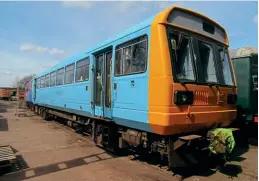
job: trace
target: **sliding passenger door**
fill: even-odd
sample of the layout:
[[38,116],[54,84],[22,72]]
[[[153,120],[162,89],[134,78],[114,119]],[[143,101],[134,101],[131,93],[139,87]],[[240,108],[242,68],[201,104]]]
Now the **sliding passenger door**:
[[95,66],[94,79],[93,77],[94,85],[93,87],[94,91],[94,115],[97,116],[102,117],[111,118],[111,67],[112,51],[108,50],[98,54],[95,57],[95,63],[94,61]]

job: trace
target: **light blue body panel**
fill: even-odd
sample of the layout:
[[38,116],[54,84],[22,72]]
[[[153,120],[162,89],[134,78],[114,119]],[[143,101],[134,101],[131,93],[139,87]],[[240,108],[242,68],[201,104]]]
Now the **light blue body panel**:
[[[110,119],[116,123],[116,124],[141,130],[151,132],[151,128],[148,121],[148,85],[149,73],[148,75],[149,67],[149,51],[148,51],[147,70],[143,73],[121,76],[114,76],[115,50],[116,46],[143,35],[148,35],[148,50],[150,49],[150,28],[153,18],[150,19],[139,24],[131,29],[126,31],[115,38],[110,40],[108,40],[101,44],[92,48],[88,51],[84,52],[65,60],[53,67],[37,75],[34,80],[32,85],[33,99],[35,104],[40,105],[48,106],[48,107],[75,113],[75,112],[81,115],[87,115],[91,116],[100,115],[95,108],[91,104],[91,100],[94,104],[93,94],[94,90],[93,82],[95,79],[91,68],[95,66],[94,55],[106,48],[112,47],[111,90],[111,108],[104,108],[104,117]],[[55,70],[59,69],[84,58],[90,56],[89,76],[89,80],[84,82],[68,84],[58,86],[35,89],[35,80],[40,77]],[[117,89],[114,91],[114,83],[117,83]],[[75,76],[76,68],[74,74]]]

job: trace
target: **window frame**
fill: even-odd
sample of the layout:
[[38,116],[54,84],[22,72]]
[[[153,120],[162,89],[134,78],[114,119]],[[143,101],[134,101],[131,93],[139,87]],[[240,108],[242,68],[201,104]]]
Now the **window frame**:
[[[114,76],[117,77],[132,75],[145,73],[147,71],[148,65],[149,53],[149,49],[148,42],[149,44],[148,37],[149,37],[148,34],[145,34],[141,35],[132,39],[126,41],[115,46],[115,50],[114,63]],[[124,51],[123,50],[124,48],[131,47],[136,44],[143,42],[146,41],[146,45],[145,60],[145,69],[143,71],[127,73],[128,74],[116,74],[116,70],[115,72],[116,66],[116,52],[120,50]],[[143,38],[143,40],[141,40],[135,43],[129,43],[131,42],[138,39],[140,39]],[[131,55],[133,59],[133,52],[131,49]],[[124,45],[126,46],[123,46]]]
[[[64,67],[64,78],[63,83],[64,85],[71,84],[75,83],[74,79],[75,81],[75,63],[72,63]],[[66,76],[67,72],[71,72],[69,71],[73,72],[73,77],[72,82],[67,83],[66,80]],[[73,70],[71,70],[67,71],[66,69],[70,66],[72,66],[73,64]]]
[[[59,86],[64,85],[64,75],[65,71],[64,67],[57,69],[56,78],[56,86]],[[62,84],[57,84],[57,79],[59,74],[60,75],[59,73],[58,75],[58,71],[62,70],[63,68],[63,73],[61,74],[63,74],[62,78],[63,76],[62,80],[63,78]]]
[[[40,77],[40,88],[45,88],[45,75],[44,75]],[[44,80],[44,83],[42,85],[42,80]]]
[[37,78],[36,79],[36,89],[40,89],[41,87],[40,81],[40,77],[39,77]]
[[[166,25],[167,33],[167,39],[170,53],[170,57],[172,60],[172,54],[170,49],[169,34],[171,32],[176,31],[188,36],[190,36],[193,42],[192,46],[193,46],[194,63],[196,80],[192,82],[193,81],[188,81],[188,84],[205,85],[216,85],[224,87],[229,87],[231,88],[236,87],[234,79],[234,71],[232,66],[230,63],[230,69],[232,76],[233,81],[233,85],[228,85],[223,83],[222,80],[222,76],[220,72],[218,58],[217,47],[224,47],[228,49],[230,47],[222,43],[216,41],[210,38],[206,38],[201,35],[178,28],[168,25],[167,27]],[[216,70],[216,72],[217,82],[208,82],[202,80],[204,80],[204,76],[202,75],[200,62],[200,54],[198,51],[198,42],[199,40],[206,43],[211,45],[213,49],[214,58],[214,62]],[[172,69],[171,67],[174,83],[181,83],[176,77],[174,67]],[[228,55],[229,57],[229,52]]]
[[[84,81],[89,81],[90,67],[90,57],[88,56],[84,58],[77,61],[76,60],[75,69],[75,73],[74,80],[75,78],[75,83],[86,82]],[[88,70],[87,79],[81,81],[77,80],[77,69],[83,67],[83,66],[87,66],[88,65]],[[79,62],[85,61],[88,60],[88,64],[82,66],[78,67],[77,66]]]
[[[50,73],[49,73],[45,75],[45,83],[44,81],[45,87],[51,87],[50,86]],[[48,86],[46,84],[46,76],[48,76]]]
[[[56,79],[57,71],[56,70],[51,72],[50,73],[50,86],[48,87],[55,87],[56,85]],[[54,85],[51,85],[51,77],[54,77]],[[52,73],[54,73],[54,76],[51,76]]]
[[[198,72],[202,78],[201,77],[198,81],[198,83],[213,84],[220,84],[222,78],[221,77],[220,72],[219,74],[220,68],[218,64],[218,58],[216,50],[217,49],[216,46],[217,44],[213,42],[203,38],[196,36],[194,36],[195,38],[196,43],[198,51],[197,52],[199,59],[198,57],[199,71]],[[215,70],[216,77],[217,81],[213,82],[209,81],[206,81],[201,66],[202,65],[201,63],[199,47],[199,42],[201,42],[205,44],[207,44],[211,46],[213,55],[213,59]]]
[[[195,39],[196,43],[198,44],[198,42],[199,41],[201,41],[211,45],[213,49],[214,58],[214,62],[216,70],[216,72],[217,82],[209,82],[203,81],[201,82],[202,79],[204,79],[203,75],[201,81],[199,78],[197,84],[206,84],[217,85],[223,87],[232,87],[230,88],[236,87],[234,77],[234,70],[231,64],[231,59],[229,53],[230,52],[226,52],[228,53],[229,61],[230,71],[232,75],[233,85],[229,85],[224,83],[223,71],[222,73],[220,73],[221,71],[219,63],[220,59],[219,53],[217,52],[219,49],[219,47],[225,47],[228,51],[229,47],[229,46],[223,44],[214,40],[209,39],[205,39],[205,38],[199,35],[193,34],[193,36]],[[198,57],[200,56],[200,53],[198,51]],[[200,61],[200,58],[197,60]],[[197,47],[198,49],[198,46],[197,44]],[[200,73],[202,73],[201,70]]]
[[[173,79],[175,83],[181,83],[182,80],[184,82],[185,80],[189,82],[187,83],[195,84],[197,83],[199,79],[197,63],[197,56],[195,53],[195,49],[194,42],[195,44],[192,34],[190,34],[182,30],[178,29],[177,29],[173,27],[168,26],[166,31],[167,33],[168,48],[169,50],[171,67]],[[182,36],[187,38],[188,39],[189,39],[191,47],[192,64],[193,68],[194,78],[193,80],[185,79],[181,79],[177,78],[176,72],[176,65],[175,67],[176,61],[176,57],[173,56],[172,47],[171,42],[170,44],[169,40],[171,36],[170,37],[170,35],[175,32],[176,32],[183,35]]]
[[218,75],[220,76],[220,80],[219,82],[220,84],[225,86],[234,87],[235,83],[234,76],[233,68],[231,64],[232,63],[231,60],[231,56],[230,58],[228,47],[225,45],[219,44],[215,44],[215,51],[217,52],[216,56],[218,56],[218,60],[217,65],[218,63],[219,68],[221,68],[220,66],[224,66],[220,64],[223,62],[221,62],[221,58],[219,53],[220,49],[225,50],[225,54],[227,54],[228,58],[228,64],[230,73],[232,80],[232,84],[234,85],[230,85],[225,82],[225,79],[223,71],[222,74]]

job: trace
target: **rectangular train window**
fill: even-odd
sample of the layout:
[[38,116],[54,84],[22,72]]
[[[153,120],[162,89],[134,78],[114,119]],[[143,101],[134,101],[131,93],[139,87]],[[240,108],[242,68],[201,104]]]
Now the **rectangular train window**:
[[37,78],[36,81],[36,87],[37,89],[40,88],[40,78]]
[[215,59],[214,51],[213,50],[213,46],[210,44],[199,40],[198,42],[198,46],[200,57],[200,59],[202,67],[202,71],[204,75],[203,79],[204,77],[205,82],[218,82],[216,74]]
[[147,54],[148,50],[147,43],[147,35],[140,37],[122,44],[116,47],[115,58],[115,75],[119,76],[120,75],[127,75],[145,72],[146,71],[147,63]]
[[85,57],[87,58],[81,60],[76,63],[76,82],[78,82],[85,81],[89,79],[89,66],[90,62],[89,57]]
[[45,87],[45,76],[42,76],[40,79],[40,87],[43,88]]
[[49,80],[50,82],[49,78],[49,74],[46,74],[45,77],[45,87],[49,87]]
[[64,77],[64,68],[60,68],[62,69],[57,70],[56,84],[57,85],[63,85]]
[[74,82],[74,62],[73,64],[66,66],[65,71],[65,84],[70,84]]
[[55,75],[56,71],[52,72],[50,74],[50,84],[51,88],[53,86],[55,86],[55,77],[56,73]]
[[190,36],[184,34],[176,31],[170,32],[172,30],[169,30],[169,44],[172,58],[171,59],[173,72],[178,80],[188,80],[193,81],[195,80],[195,76],[194,63],[192,42]]

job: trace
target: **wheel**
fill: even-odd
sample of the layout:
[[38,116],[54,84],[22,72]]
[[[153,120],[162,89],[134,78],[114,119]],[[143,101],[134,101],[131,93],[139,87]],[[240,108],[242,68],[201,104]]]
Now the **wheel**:
[[36,114],[40,115],[40,110],[38,106],[37,105],[35,110]]
[[50,117],[46,110],[42,110],[42,115],[43,119],[47,121],[50,120]]
[[47,114],[45,110],[42,110],[42,116],[44,120],[47,120],[46,117],[47,119],[47,115],[45,114]]
[[39,114],[42,118],[43,116],[43,112],[45,111],[41,108],[39,108]]

